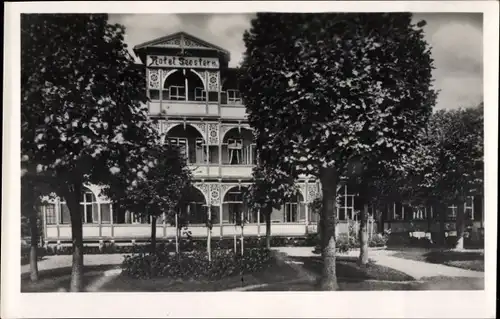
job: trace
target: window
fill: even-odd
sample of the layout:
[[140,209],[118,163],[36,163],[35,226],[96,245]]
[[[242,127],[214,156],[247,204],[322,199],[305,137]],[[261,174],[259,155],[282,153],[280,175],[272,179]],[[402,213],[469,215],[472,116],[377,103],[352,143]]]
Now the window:
[[66,202],[62,201],[64,202],[60,202],[60,224],[70,224],[71,222],[71,218],[69,208],[66,203]]
[[340,192],[337,198],[337,217],[339,220],[343,220],[350,219],[354,218],[354,196],[356,195],[348,194],[347,192],[347,188],[344,187],[343,191]]
[[112,223],[111,222],[111,204],[109,203],[105,203],[100,205],[101,217],[101,223],[106,224]]
[[169,99],[172,100],[185,100],[186,98],[186,91],[184,86],[170,86],[169,89]]
[[113,215],[113,223],[116,224],[123,224],[127,223],[126,217],[126,213],[117,206],[119,205],[113,204],[112,203]]
[[193,202],[188,204],[188,219],[190,224],[204,224],[208,218],[207,212],[207,208],[203,203]]
[[298,218],[298,203],[286,203],[285,206],[284,222],[288,223],[292,223],[297,222]]
[[223,205],[223,222],[233,224],[238,222],[241,220],[242,214],[245,210],[243,203],[243,193],[238,190],[233,190],[235,191],[230,191],[225,195],[225,199]]
[[137,213],[130,213],[131,221],[132,224],[149,224],[150,220],[148,219],[150,218]]
[[98,205],[96,201],[95,197],[92,192],[85,192],[83,195],[83,202],[79,203],[84,206],[83,207],[83,212],[82,221],[85,223],[97,223],[99,222],[98,209]]
[[207,148],[206,143],[205,143],[203,138],[197,138],[195,142],[196,146],[196,153],[194,157],[196,163],[202,164],[207,162],[207,156],[208,158],[207,152]]
[[158,90],[149,90],[150,99],[153,100],[160,100],[160,91]]
[[458,207],[454,205],[450,206],[449,206],[447,210],[447,218],[451,219],[455,219],[457,215],[458,209]]
[[243,162],[243,155],[242,153],[243,143],[242,139],[228,139],[229,162],[229,163],[233,165],[242,164]]
[[227,90],[227,103],[230,104],[241,104],[242,102],[240,95],[240,92],[237,90]]
[[206,101],[206,91],[202,88],[199,87],[195,88],[195,101]]
[[474,215],[474,196],[470,196],[466,198],[465,207],[464,206],[466,219],[474,220],[475,216]]
[[46,224],[48,225],[52,225],[57,223],[57,218],[55,210],[55,205],[53,204],[48,204],[45,206],[46,218]]
[[173,138],[169,138],[169,141],[172,146],[175,146],[179,148],[181,155],[187,157],[188,155],[188,146],[187,139],[185,138],[181,138],[171,137]]

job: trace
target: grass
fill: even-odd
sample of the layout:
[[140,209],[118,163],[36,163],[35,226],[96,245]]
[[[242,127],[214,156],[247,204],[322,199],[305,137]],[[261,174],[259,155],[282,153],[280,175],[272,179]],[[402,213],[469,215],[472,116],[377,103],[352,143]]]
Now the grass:
[[[60,289],[64,289],[68,290],[70,286],[71,272],[71,267],[63,267],[54,269],[39,271],[39,280],[36,282],[31,282],[29,273],[21,274],[21,293],[38,292],[55,292]],[[104,271],[116,268],[116,266],[104,265],[97,266],[84,266],[84,286],[100,277]]]
[[475,251],[466,251],[438,250],[412,249],[407,249],[403,250],[399,250],[391,256],[407,259],[445,265],[464,269],[484,272],[484,253]]
[[[343,280],[354,281],[376,280],[397,281],[412,281],[414,278],[402,272],[384,266],[378,265],[370,261],[366,266],[361,266],[357,264],[357,257],[337,257],[336,268],[336,275]],[[290,258],[291,260],[303,263],[303,267],[318,276],[321,274],[323,265],[321,257],[317,256],[313,257],[296,257]]]
[[[265,270],[258,273],[227,277],[217,281],[181,280],[175,280],[168,278],[142,279],[134,279],[121,275],[104,285],[101,290],[105,292],[117,292],[121,291],[134,292],[158,292],[163,291],[176,292],[189,291],[193,292],[200,291],[221,291],[255,285],[266,285],[251,291],[310,291],[317,290],[317,286],[289,265],[274,258],[272,265]],[[398,271],[371,263],[365,267],[356,265],[356,259],[341,257],[337,262],[337,275],[339,279],[340,290],[407,290],[411,288],[412,277]],[[318,277],[322,268],[322,262],[320,257],[298,257],[290,259],[296,262],[301,262],[304,268]],[[365,281],[369,279],[376,280],[389,280],[394,282],[377,282]]]
[[[318,284],[305,276],[303,271],[299,271],[279,258],[273,258],[271,265],[264,270],[256,273],[227,277],[216,281],[186,280],[174,280],[169,278],[135,279],[120,275],[107,283],[99,290],[102,292],[186,292],[221,291],[256,285],[262,285],[250,291],[311,291],[318,290]],[[336,266],[339,290],[344,291],[399,290],[477,290],[484,289],[484,278],[461,278],[439,277],[424,278],[420,281],[415,281],[411,276],[393,269],[370,262],[365,266],[359,266],[355,257],[338,256]],[[29,281],[29,274],[24,274],[21,279],[21,292],[55,292],[62,288],[69,288],[71,269],[70,267],[40,271],[40,280],[34,284]],[[320,256],[312,257],[288,257],[288,259],[297,263],[302,269],[318,278],[322,270],[322,261]],[[103,272],[117,266],[85,266],[84,284],[86,285],[100,277]],[[419,255],[415,250],[411,256],[420,261],[425,252],[420,251]]]

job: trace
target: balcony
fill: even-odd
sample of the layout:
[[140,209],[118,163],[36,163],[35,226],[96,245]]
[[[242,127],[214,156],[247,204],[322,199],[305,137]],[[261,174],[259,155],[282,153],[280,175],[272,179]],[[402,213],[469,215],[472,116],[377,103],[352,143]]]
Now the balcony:
[[217,103],[210,102],[210,103],[203,102],[197,101],[184,101],[164,100],[162,101],[155,101],[149,102],[149,109],[150,115],[156,116],[160,115],[175,116],[219,116],[219,108]]

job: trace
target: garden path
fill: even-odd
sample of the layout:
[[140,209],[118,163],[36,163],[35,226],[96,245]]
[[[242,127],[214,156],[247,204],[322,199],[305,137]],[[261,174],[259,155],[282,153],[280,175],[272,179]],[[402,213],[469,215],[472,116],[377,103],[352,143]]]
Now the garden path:
[[[371,249],[368,255],[375,263],[403,272],[418,280],[425,277],[461,277],[484,278],[484,272],[474,271],[443,265],[405,259],[391,256],[390,255],[396,252],[382,249]],[[274,249],[291,257],[299,257],[320,256],[318,254],[313,253],[314,247],[276,247]],[[338,256],[347,256],[351,257],[359,255],[359,250],[353,250],[348,253],[340,255]]]

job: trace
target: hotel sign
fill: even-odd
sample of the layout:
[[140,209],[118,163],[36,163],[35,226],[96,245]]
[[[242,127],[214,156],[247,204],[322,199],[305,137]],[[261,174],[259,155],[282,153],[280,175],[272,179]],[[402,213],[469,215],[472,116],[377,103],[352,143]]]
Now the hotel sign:
[[215,69],[219,69],[219,60],[216,58],[189,57],[188,57],[168,56],[147,55],[147,67],[162,67],[185,68],[196,68]]

